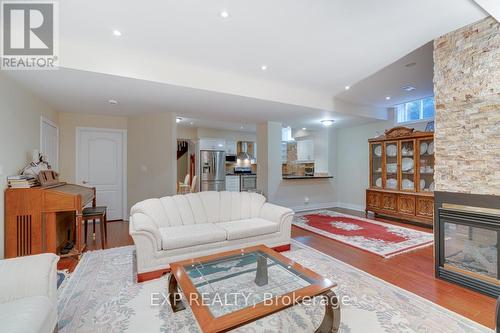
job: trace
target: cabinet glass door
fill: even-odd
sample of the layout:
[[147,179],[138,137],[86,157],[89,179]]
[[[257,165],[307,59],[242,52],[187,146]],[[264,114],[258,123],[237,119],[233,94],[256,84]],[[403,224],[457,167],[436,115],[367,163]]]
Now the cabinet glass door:
[[385,186],[386,189],[395,190],[399,190],[398,171],[398,141],[385,142],[385,165],[386,169]]
[[417,141],[419,155],[419,159],[418,180],[419,182],[418,191],[423,192],[434,192],[434,143],[433,139],[421,139]]
[[415,154],[415,140],[405,140],[401,141],[400,148],[400,152],[401,160],[400,164],[401,168],[401,190],[406,191],[415,191]]
[[371,182],[370,186],[373,188],[383,188],[382,174],[383,158],[382,159],[383,154],[382,143],[370,143],[371,155],[371,163],[370,161],[371,167]]

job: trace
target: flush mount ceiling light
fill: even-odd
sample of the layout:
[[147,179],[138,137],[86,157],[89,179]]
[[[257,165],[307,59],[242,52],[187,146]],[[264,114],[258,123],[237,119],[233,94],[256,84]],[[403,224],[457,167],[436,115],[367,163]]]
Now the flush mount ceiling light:
[[390,100],[392,98],[390,96],[386,96],[385,98],[386,100]]
[[117,30],[113,30],[113,35],[117,37],[121,37],[122,35],[121,31]]
[[415,90],[417,89],[413,86],[409,85],[405,86],[403,86],[402,89],[408,92],[410,92],[414,90]]
[[326,120],[321,120],[322,125],[326,127],[332,126],[333,125],[335,121],[331,119],[324,119]]
[[345,85],[345,90],[349,90],[350,88],[351,87],[347,85],[346,87]]
[[262,71],[266,71],[268,69],[267,65],[263,65],[260,67]]
[[109,99],[111,100],[108,100],[108,103],[115,105],[118,104],[118,101],[113,99]]
[[229,13],[225,10],[224,10],[220,12],[219,15],[221,18],[227,18],[229,17]]
[[182,119],[181,117],[177,117],[176,119],[176,123],[179,123],[183,120]]

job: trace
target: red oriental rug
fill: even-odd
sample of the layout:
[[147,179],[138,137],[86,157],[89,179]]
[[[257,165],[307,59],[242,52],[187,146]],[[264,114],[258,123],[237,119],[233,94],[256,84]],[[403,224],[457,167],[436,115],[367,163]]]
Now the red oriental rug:
[[420,231],[381,222],[326,210],[321,210],[296,214],[293,221],[293,225],[360,249],[373,253],[386,258],[417,249],[423,247],[432,245],[434,237],[433,233]]

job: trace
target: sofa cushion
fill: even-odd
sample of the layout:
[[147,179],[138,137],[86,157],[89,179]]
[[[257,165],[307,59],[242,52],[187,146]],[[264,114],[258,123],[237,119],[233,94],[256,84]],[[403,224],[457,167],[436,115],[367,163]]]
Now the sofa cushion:
[[195,219],[189,202],[186,196],[184,195],[174,195],[173,199],[177,207],[176,207],[181,217],[182,223],[184,225],[195,224]]
[[141,213],[146,215],[152,219],[155,224],[159,227],[166,227],[170,226],[170,222],[166,213],[163,205],[158,197],[157,198],[149,199],[140,202],[134,205],[131,209],[131,214],[133,215],[137,213]]
[[195,223],[198,224],[207,223],[208,221],[207,215],[202,201],[200,197],[199,193],[191,193],[185,195],[190,205],[193,214],[194,220]]
[[[179,212],[177,204],[174,200],[174,197],[170,196],[168,197],[164,197],[160,198],[160,202],[162,205],[166,216],[169,222],[167,226],[174,226],[183,225],[181,216]],[[165,225],[161,226],[158,227],[165,227]]]
[[33,296],[19,299],[11,302],[0,304],[0,316],[1,332],[18,333],[25,333],[52,332],[56,322],[56,313],[54,306],[48,297],[44,296]]
[[226,230],[227,234],[227,240],[232,240],[252,237],[267,234],[278,232],[280,226],[276,223],[259,218],[252,218],[250,219],[245,219],[236,221],[224,222],[218,223],[217,226]]
[[198,194],[200,198],[204,208],[207,218],[207,223],[214,223],[219,221],[220,217],[220,196],[219,192],[213,191],[205,191]]
[[159,228],[162,240],[162,246],[163,250],[168,250],[217,242],[226,240],[226,233],[225,229],[221,228],[214,224],[210,223],[203,223],[205,224],[200,224],[176,226],[165,228]]

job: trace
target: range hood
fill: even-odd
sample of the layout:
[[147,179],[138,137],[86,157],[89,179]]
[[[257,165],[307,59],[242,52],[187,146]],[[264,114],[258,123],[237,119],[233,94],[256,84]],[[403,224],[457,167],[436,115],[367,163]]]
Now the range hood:
[[251,160],[255,158],[252,155],[253,152],[249,152],[249,145],[253,145],[253,142],[244,141],[240,141],[239,143],[238,141],[238,150],[237,159],[241,160],[242,161],[247,160]]

